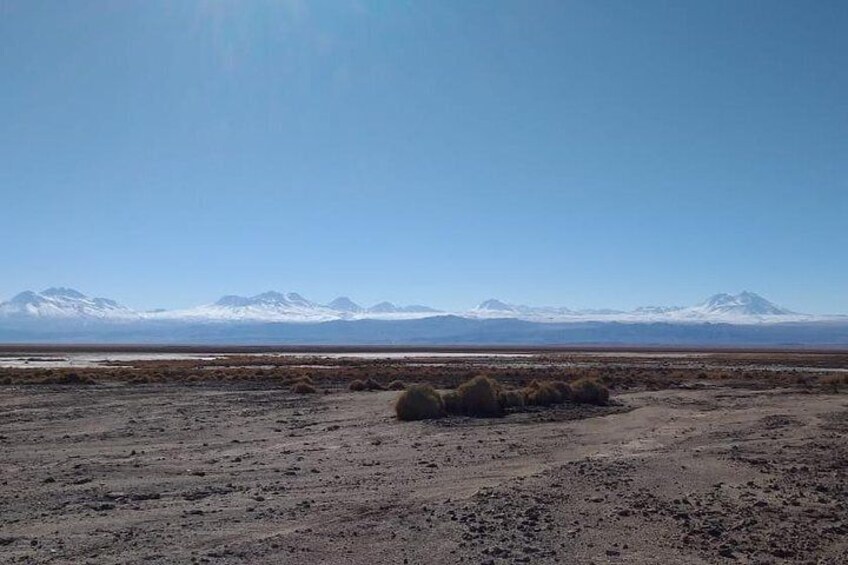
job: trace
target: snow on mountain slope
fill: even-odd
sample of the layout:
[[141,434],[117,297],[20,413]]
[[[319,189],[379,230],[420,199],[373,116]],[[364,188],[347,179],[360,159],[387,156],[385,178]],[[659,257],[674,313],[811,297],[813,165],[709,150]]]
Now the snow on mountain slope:
[[701,304],[693,308],[693,310],[702,311],[708,314],[727,314],[751,316],[765,316],[776,315],[780,316],[793,315],[797,313],[776,305],[755,293],[745,291],[735,296],[724,293],[714,295]]
[[515,313],[519,311],[518,307],[505,303],[497,299],[487,299],[478,305],[473,311],[481,314],[492,313],[503,313],[501,312]]
[[574,316],[576,313],[565,307],[538,307],[522,305],[509,304],[497,299],[492,298],[484,301],[475,308],[465,314],[466,317],[477,318],[516,318],[537,321],[558,321]]
[[327,307],[333,310],[340,312],[353,314],[354,313],[359,313],[365,311],[363,307],[356,303],[346,296],[342,296],[335,299],[328,304]]
[[0,317],[28,318],[41,319],[84,319],[107,320],[134,320],[142,318],[140,314],[112,300],[104,298],[89,297],[75,290],[67,288],[49,288],[41,292],[26,291],[19,294],[8,301],[0,304]]
[[794,312],[776,305],[754,293],[746,291],[736,295],[718,294],[695,306],[689,307],[661,307],[657,306],[641,307],[629,312],[605,309],[581,310],[573,310],[562,307],[534,307],[509,304],[496,299],[487,300],[463,315],[470,318],[513,318],[537,322],[591,322],[652,323],[656,322],[675,323],[727,323],[744,324],[813,321],[815,317]]
[[91,298],[73,289],[51,288],[38,293],[29,291],[20,293],[9,301],[0,304],[0,319],[52,320],[100,320],[196,322],[322,322],[336,320],[407,320],[444,315],[452,315],[472,319],[516,319],[540,323],[587,322],[654,323],[715,323],[748,324],[845,320],[838,316],[813,316],[796,313],[776,305],[754,293],[745,291],[738,294],[717,294],[697,305],[689,307],[669,307],[655,306],[643,307],[627,312],[607,309],[573,310],[566,307],[540,307],[510,304],[496,299],[488,299],[470,311],[454,313],[438,311],[430,307],[417,305],[402,306],[383,301],[366,309],[346,297],[340,297],[325,305],[311,301],[296,293],[267,292],[253,296],[228,295],[211,304],[181,310],[155,310],[139,313],[106,298]]
[[269,291],[258,295],[250,297],[232,295],[224,296],[215,303],[182,310],[175,310],[149,314],[149,318],[168,320],[209,321],[256,321],[279,322],[317,322],[333,320],[341,317],[339,312],[331,308],[314,303],[295,293],[283,293]]
[[439,311],[423,306],[397,306],[388,302],[382,302],[366,310],[346,297],[340,297],[325,305],[313,302],[296,293],[282,293],[270,291],[251,297],[231,295],[222,297],[216,303],[183,310],[177,310],[148,314],[149,318],[166,320],[208,321],[296,322],[318,322],[348,319],[410,319],[435,315]]

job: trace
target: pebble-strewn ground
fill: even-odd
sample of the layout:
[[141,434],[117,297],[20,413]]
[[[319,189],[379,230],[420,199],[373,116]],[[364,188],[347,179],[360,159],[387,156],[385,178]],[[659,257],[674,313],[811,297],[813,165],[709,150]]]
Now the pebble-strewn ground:
[[0,563],[346,563],[371,565],[409,563],[847,563],[848,554],[848,396],[788,388],[729,388],[717,383],[694,383],[686,388],[613,394],[619,407],[565,407],[489,420],[452,419],[422,423],[400,423],[390,410],[397,391],[298,396],[286,390],[233,383],[0,386]]

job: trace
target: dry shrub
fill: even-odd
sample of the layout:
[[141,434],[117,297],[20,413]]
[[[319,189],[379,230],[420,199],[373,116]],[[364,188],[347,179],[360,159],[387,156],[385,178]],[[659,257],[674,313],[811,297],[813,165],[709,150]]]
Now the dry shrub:
[[395,391],[404,390],[407,388],[406,384],[402,381],[398,380],[394,380],[388,385],[388,389],[391,390]]
[[560,396],[560,402],[566,402],[572,399],[572,390],[569,384],[563,381],[553,381],[549,383],[552,387],[556,389]]
[[313,394],[317,392],[317,390],[314,386],[310,384],[305,381],[297,381],[291,388],[292,392],[299,394]]
[[55,375],[51,372],[38,383],[43,384],[77,385],[89,385],[96,384],[96,382],[90,375],[86,374],[81,375],[75,372],[61,373],[59,375]]
[[351,382],[349,386],[349,390],[354,391],[366,391],[385,390],[385,387],[377,381],[369,377],[367,380],[356,379]]
[[562,396],[555,386],[550,382],[542,382],[535,380],[524,390],[525,400],[527,405],[536,406],[548,406],[560,403],[562,402]]
[[572,384],[573,400],[578,403],[600,405],[606,405],[609,400],[609,391],[607,387],[592,379],[581,379]]
[[461,397],[456,390],[446,392],[442,395],[442,399],[445,411],[450,415],[458,415],[463,414]]
[[385,390],[385,387],[380,383],[372,378],[368,378],[364,383],[366,390],[372,391],[379,390]]
[[409,421],[442,418],[445,414],[444,405],[441,397],[432,386],[428,385],[417,384],[411,386],[400,395],[396,403],[395,409],[398,420]]
[[314,382],[308,375],[304,375],[299,377],[294,380],[293,384],[302,383],[309,384],[307,385],[314,386]]
[[848,375],[829,374],[820,377],[819,382],[825,390],[835,393],[839,392],[840,385],[844,385],[848,384]]
[[523,408],[525,404],[525,400],[524,393],[520,390],[505,390],[500,392],[498,396],[502,409],[513,408]]
[[480,417],[490,417],[502,415],[502,411],[498,396],[499,390],[499,386],[496,381],[484,376],[478,376],[461,385],[457,390],[460,397],[462,409],[465,414],[469,416]]

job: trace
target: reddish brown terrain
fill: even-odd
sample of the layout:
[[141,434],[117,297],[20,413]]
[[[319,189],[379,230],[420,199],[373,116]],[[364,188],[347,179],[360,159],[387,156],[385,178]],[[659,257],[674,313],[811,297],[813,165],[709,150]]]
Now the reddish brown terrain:
[[[118,352],[31,350],[2,353],[0,378],[0,563],[348,563],[373,565],[407,563],[846,563],[848,546],[848,355],[836,352],[794,352],[524,351],[440,355],[364,354],[281,356],[266,352],[173,352],[138,360],[139,351],[118,359]],[[613,392],[611,406],[564,405],[515,411],[497,419],[450,418],[402,423],[392,413],[398,391],[349,392],[349,382],[370,377],[384,386],[395,379],[449,389],[478,374],[489,374],[507,387],[522,387],[534,379],[598,378]],[[318,393],[294,394],[291,384],[308,375]]]

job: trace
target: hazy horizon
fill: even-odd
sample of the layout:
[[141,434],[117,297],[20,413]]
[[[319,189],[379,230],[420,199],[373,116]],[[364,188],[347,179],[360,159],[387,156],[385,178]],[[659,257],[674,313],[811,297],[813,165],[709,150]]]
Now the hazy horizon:
[[786,308],[813,314],[848,313],[848,103],[848,4],[840,2],[575,2],[407,3],[369,2],[85,2],[62,11],[50,2],[0,0],[0,178],[5,204],[0,230],[5,252],[0,301],[23,291],[65,286],[141,309],[186,307],[216,301],[221,295],[293,290],[322,304],[342,294],[366,306],[383,300],[459,311],[492,297],[511,303],[628,310],[645,305],[692,305],[715,293],[751,290]]

